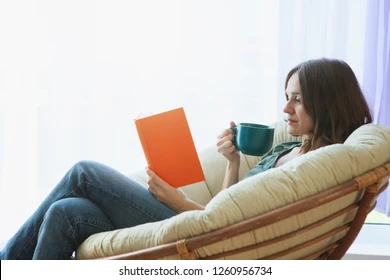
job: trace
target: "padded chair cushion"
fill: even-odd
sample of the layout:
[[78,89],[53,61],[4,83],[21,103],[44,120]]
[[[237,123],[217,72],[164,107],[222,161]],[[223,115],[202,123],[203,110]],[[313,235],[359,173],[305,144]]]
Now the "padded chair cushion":
[[[378,125],[369,124],[361,127],[354,132],[344,144],[337,144],[324,147],[308,153],[285,164],[241,181],[228,189],[220,192],[210,200],[204,211],[189,211],[163,221],[141,225],[134,227],[96,234],[88,238],[77,250],[77,259],[83,259],[104,257],[138,250],[194,236],[236,223],[307,197],[339,184],[378,166],[390,160],[390,128]],[[222,252],[274,238],[283,233],[290,232],[306,225],[309,221],[318,220],[343,208],[347,201],[353,201],[362,193],[352,193],[346,198],[326,204],[314,211],[305,212],[301,214],[255,231],[196,250],[197,257],[204,257],[215,253]],[[243,253],[231,258],[238,259],[257,259],[301,243],[305,240],[321,235],[326,231],[337,226],[337,222],[332,222],[293,238],[283,243]],[[308,247],[299,252],[284,257],[288,259],[298,258],[304,252],[313,251],[317,248]],[[353,218],[353,212],[340,217],[340,221]],[[213,172],[213,168],[219,168],[214,165],[208,167],[207,172]],[[168,259],[181,259],[180,255],[174,255]],[[327,239],[322,242],[327,243],[331,241]]]

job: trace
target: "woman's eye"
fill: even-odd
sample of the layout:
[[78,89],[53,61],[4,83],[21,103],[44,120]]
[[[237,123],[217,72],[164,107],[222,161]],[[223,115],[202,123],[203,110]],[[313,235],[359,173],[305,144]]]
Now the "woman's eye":
[[300,103],[300,100],[299,99],[295,99],[295,102]]

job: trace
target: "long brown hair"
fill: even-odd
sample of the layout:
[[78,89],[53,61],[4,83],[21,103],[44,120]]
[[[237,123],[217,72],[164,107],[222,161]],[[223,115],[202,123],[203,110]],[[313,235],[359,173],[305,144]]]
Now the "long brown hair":
[[295,67],[288,73],[285,83],[286,89],[288,81],[294,73],[298,73],[304,107],[307,114],[312,118],[314,125],[311,137],[304,142],[301,149],[305,153],[315,148],[314,144],[318,141],[322,141],[323,145],[339,143],[343,143],[353,131],[362,125],[367,123],[371,123],[372,119],[369,107],[354,73],[347,63],[341,60],[335,59],[322,58],[307,61],[300,64]]

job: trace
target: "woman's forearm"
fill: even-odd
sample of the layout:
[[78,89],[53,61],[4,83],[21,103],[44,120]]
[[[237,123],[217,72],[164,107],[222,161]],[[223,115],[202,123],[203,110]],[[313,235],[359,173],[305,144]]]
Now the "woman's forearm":
[[239,179],[239,170],[240,164],[239,162],[237,163],[228,162],[226,169],[224,180],[222,186],[222,190],[225,189],[226,189],[233,185],[237,183]]
[[177,207],[177,209],[172,209],[174,210],[178,213],[181,213],[186,211],[195,210],[204,210],[205,208],[204,206],[197,203],[189,199],[187,199],[182,203],[180,207]]

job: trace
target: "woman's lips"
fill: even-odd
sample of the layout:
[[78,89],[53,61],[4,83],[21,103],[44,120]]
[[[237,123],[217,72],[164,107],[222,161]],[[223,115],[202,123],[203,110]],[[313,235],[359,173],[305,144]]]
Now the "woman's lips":
[[293,124],[298,122],[296,120],[288,119],[287,121],[288,125],[292,125]]

